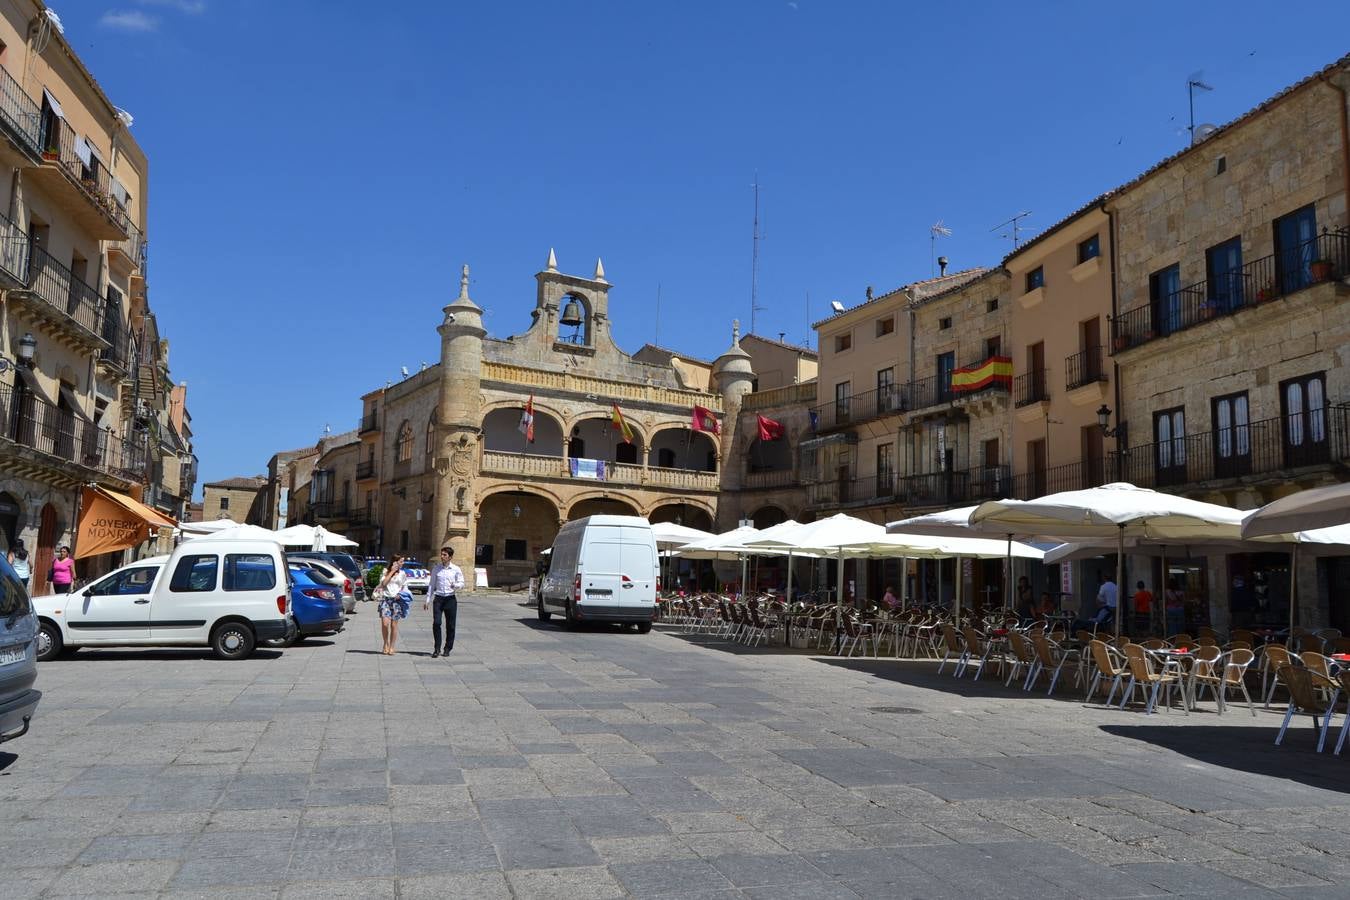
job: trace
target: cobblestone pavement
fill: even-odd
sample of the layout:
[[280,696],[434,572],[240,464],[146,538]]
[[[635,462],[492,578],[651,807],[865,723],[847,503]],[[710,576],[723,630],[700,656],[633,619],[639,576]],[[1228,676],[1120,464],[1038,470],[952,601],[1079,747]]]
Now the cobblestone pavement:
[[227,664],[195,651],[87,651],[41,667],[42,706],[33,733],[0,751],[0,896],[79,895],[262,897],[695,897],[699,898],[1272,896],[1345,897],[1350,883],[1350,760],[1316,755],[1306,718],[1278,750],[1270,746],[1281,717],[1275,711],[1144,715],[1085,706],[1067,689],[1056,699],[935,673],[935,665],[748,651],[709,638],[601,629],[572,633],[541,624],[512,597],[478,596],[461,600],[459,643],[449,660],[430,658],[429,617],[417,604],[396,658],[379,655],[378,622],[369,604],[337,638]]

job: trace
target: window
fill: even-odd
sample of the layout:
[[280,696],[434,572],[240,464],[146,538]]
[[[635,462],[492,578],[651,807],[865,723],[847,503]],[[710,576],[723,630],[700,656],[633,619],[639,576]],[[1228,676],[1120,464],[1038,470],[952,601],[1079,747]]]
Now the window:
[[876,321],[876,336],[880,337],[892,334],[895,330],[895,320],[894,316],[890,316]]
[[229,509],[229,496],[221,496],[219,499],[219,507],[222,512]]
[[999,308],[999,298],[992,298],[986,302],[986,312],[989,313],[996,312]]
[[273,558],[266,554],[225,554],[224,591],[249,591],[272,590],[276,585],[276,572]]
[[436,443],[435,438],[435,425],[434,418],[428,420],[425,437],[425,453],[430,456],[434,451]]
[[1185,437],[1185,423],[1184,408],[1179,407],[1154,413],[1155,468],[1158,485],[1167,485],[1180,483],[1186,480],[1187,451]]
[[878,371],[876,380],[877,388],[877,412],[888,412],[893,410],[894,388],[894,367],[889,367]]
[[836,353],[842,352],[851,349],[851,333],[846,333],[841,335],[837,335],[834,340],[834,348]]
[[944,402],[950,399],[952,374],[955,367],[955,352],[947,352],[936,356],[936,375],[937,379],[936,390],[936,397],[939,402]]
[[89,589],[91,594],[99,596],[118,595],[141,595],[147,593],[159,570],[159,566],[146,566],[124,570],[102,580]]
[[1324,372],[1284,381],[1280,385],[1283,424],[1282,432],[1286,466],[1298,466],[1318,463],[1327,461],[1327,430]]
[[1207,298],[1208,304],[1216,312],[1230,312],[1243,305],[1243,283],[1241,239],[1236,237],[1206,250],[1206,262],[1208,286]]
[[1241,392],[1212,399],[1213,449],[1216,477],[1237,477],[1249,473],[1251,457],[1248,396],[1246,392]]
[[400,553],[407,554],[409,547],[409,531],[405,529],[400,531]]
[[1026,285],[1025,290],[1029,292],[1043,287],[1044,281],[1043,267],[1039,267],[1027,273],[1025,280]]
[[[1279,218],[1274,223],[1277,275],[1279,292],[1283,294],[1300,290],[1312,282],[1311,265],[1318,255],[1315,208],[1310,204],[1302,208]],[[1269,289],[1275,286],[1257,284],[1258,289]]]
[[1078,244],[1077,255],[1078,264],[1081,264],[1098,257],[1100,254],[1099,237],[1098,233],[1083,241]]
[[1046,443],[1044,439],[1038,439],[1027,442],[1027,491],[1032,498],[1046,495]]
[[615,462],[626,464],[637,464],[638,460],[638,449],[636,444],[631,444],[620,442],[615,446]]
[[662,468],[675,468],[676,459],[676,455],[674,450],[670,448],[657,448],[657,467]]
[[940,318],[939,323],[939,330],[949,330],[952,326],[952,317],[948,316]]
[[985,339],[985,359],[1001,355],[1001,336],[996,335]]
[[876,495],[880,497],[891,496],[894,492],[894,444],[887,443],[876,446]]
[[1227,170],[1226,157],[1224,154],[1217,157],[1215,164],[1215,175],[1223,174]]
[[835,413],[837,422],[846,422],[849,417],[849,408],[851,396],[851,381],[845,381],[836,384],[835,389]]
[[503,560],[522,561],[527,560],[527,541],[519,539],[506,539],[504,543],[504,547]]
[[396,461],[401,462],[406,462],[411,460],[412,455],[413,433],[410,423],[405,421],[400,427],[396,443]]
[[213,555],[188,555],[181,557],[171,578],[170,591],[175,593],[198,592],[207,592],[215,589],[218,564],[218,558]]
[[[1151,313],[1154,322],[1160,335],[1167,335],[1183,327],[1183,316],[1182,300],[1179,264],[1174,264],[1151,274],[1149,282]],[[1191,316],[1195,315],[1194,311],[1190,311]]]

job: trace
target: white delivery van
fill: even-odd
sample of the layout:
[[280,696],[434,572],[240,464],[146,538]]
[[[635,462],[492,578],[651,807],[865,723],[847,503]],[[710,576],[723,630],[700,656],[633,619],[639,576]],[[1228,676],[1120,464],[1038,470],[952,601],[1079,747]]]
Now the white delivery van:
[[633,623],[642,634],[650,631],[655,614],[659,575],[657,550],[650,523],[639,516],[595,515],[564,523],[554,542],[548,571],[539,589],[537,604],[539,620],[548,621],[555,612],[562,615],[568,628],[583,622]]
[[220,659],[247,659],[260,641],[292,637],[296,627],[290,612],[290,588],[286,560],[278,542],[260,539],[207,536],[182,543],[171,555],[144,559],[121,568],[74,592],[32,598],[39,624],[37,655],[41,661],[84,647],[137,646],[209,646]]

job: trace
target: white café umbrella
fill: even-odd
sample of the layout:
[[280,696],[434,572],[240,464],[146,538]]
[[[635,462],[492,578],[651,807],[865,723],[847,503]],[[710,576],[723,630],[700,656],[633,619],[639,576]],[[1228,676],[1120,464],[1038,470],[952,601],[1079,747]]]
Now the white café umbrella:
[[1249,514],[1242,524],[1242,536],[1247,538],[1325,528],[1350,523],[1350,482],[1330,486],[1305,490],[1277,500]]
[[[970,520],[978,506],[967,506],[908,518],[886,524],[887,533],[930,536],[967,537],[999,534],[1005,539],[1005,581],[1006,589],[1005,606],[1013,607],[1013,580],[1012,561],[1014,557],[1014,533],[993,527],[985,527]],[[939,567],[939,594],[941,587],[941,571]]]
[[231,527],[223,529],[218,529],[206,534],[184,533],[181,538],[185,541],[207,537],[222,540],[266,540],[281,543],[276,532],[259,526],[245,524],[231,523]]
[[740,539],[758,535],[759,531],[751,526],[741,526],[736,529],[686,544],[673,550],[673,554],[684,558],[718,560],[740,560],[742,570],[741,587],[744,594],[746,573],[745,550],[736,545]]
[[[712,533],[696,529],[673,522],[652,523],[651,527],[662,565],[666,565],[669,554],[661,554],[662,549],[668,551],[691,542],[713,537]],[[663,584],[667,583],[668,578],[662,578]]]
[[199,536],[211,534],[237,527],[241,524],[229,519],[221,519],[193,522],[183,522],[178,524],[178,530],[184,539],[193,536]]
[[774,540],[798,527],[802,524],[790,519],[758,531],[753,535],[747,535],[728,542],[723,545],[729,548],[740,548],[743,553],[749,555],[787,555],[787,575],[786,594],[790,599],[792,586],[792,563],[794,556],[817,556],[812,553],[796,553],[790,548],[784,552],[781,548],[760,546],[758,542],[764,540]]
[[322,551],[334,547],[350,547],[357,546],[357,542],[348,539],[341,535],[329,531],[321,526],[314,526],[303,524],[297,524],[274,532],[282,545],[296,547],[305,547],[312,550]]
[[1243,511],[1139,487],[1126,483],[1114,483],[1099,487],[1051,494],[1034,500],[1002,500],[983,503],[971,514],[970,521],[982,528],[1020,535],[1052,535],[1063,538],[1116,539],[1117,567],[1116,579],[1117,605],[1115,616],[1117,638],[1122,617],[1125,543],[1128,537],[1158,542],[1176,542],[1214,540],[1233,540],[1239,537]]

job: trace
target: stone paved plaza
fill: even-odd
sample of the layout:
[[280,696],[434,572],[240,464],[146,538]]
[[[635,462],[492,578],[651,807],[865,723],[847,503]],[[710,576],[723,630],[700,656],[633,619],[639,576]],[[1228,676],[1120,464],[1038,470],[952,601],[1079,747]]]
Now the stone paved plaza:
[[460,601],[461,638],[450,660],[430,659],[429,618],[417,604],[397,657],[381,656],[374,608],[365,604],[342,636],[229,664],[195,651],[87,651],[41,667],[42,706],[32,734],[0,751],[2,896],[419,897],[695,897],[699,898],[1280,896],[1345,897],[1350,886],[1350,760],[1316,755],[1306,718],[1278,751],[1271,744],[1280,716],[1273,711],[1144,715],[1085,706],[1067,690],[1057,700],[1023,694],[991,681],[954,681],[930,663],[837,660],[732,647],[709,638],[601,629],[572,633],[541,624],[512,597],[474,596]]

